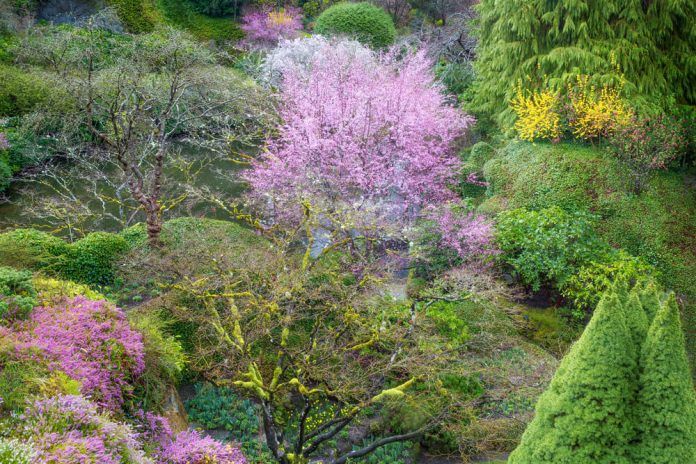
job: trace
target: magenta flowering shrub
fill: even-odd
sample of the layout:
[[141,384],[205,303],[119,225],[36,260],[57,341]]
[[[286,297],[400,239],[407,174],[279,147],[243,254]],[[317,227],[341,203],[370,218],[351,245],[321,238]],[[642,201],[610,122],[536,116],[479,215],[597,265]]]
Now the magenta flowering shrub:
[[198,431],[185,431],[179,433],[172,439],[164,443],[157,454],[157,459],[159,463],[166,464],[246,464],[247,462],[244,456],[240,450],[229,445],[224,444],[206,436],[201,435]]
[[143,431],[140,436],[145,441],[155,445],[154,455],[158,464],[247,464],[246,459],[240,450],[203,435],[194,430],[184,431],[177,434],[173,433],[166,418],[149,412],[139,411],[135,416],[141,424]]
[[30,438],[37,453],[36,463],[69,464],[84,463],[117,464],[123,463],[140,464],[153,463],[144,454],[135,434],[128,425],[114,421],[106,414],[100,412],[95,404],[80,396],[65,395],[36,401],[31,404],[20,418],[22,425],[21,435]]
[[35,308],[26,329],[17,335],[20,342],[18,348],[24,352],[36,352],[32,348],[38,349],[41,354],[49,363],[49,368],[62,371],[72,378],[81,382],[81,391],[95,401],[100,407],[116,411],[123,403],[123,394],[131,388],[130,382],[144,371],[144,350],[141,335],[130,327],[122,310],[105,301],[92,301],[82,297],[74,297],[59,305]]
[[266,48],[275,46],[282,39],[291,39],[297,37],[302,27],[302,10],[294,7],[288,7],[279,9],[264,8],[257,10],[250,10],[245,13],[242,19],[242,28],[246,34],[245,44],[253,48]]
[[422,51],[401,56],[395,51],[369,59],[328,46],[315,54],[310,67],[285,67],[280,87],[282,124],[277,137],[267,141],[267,149],[253,164],[253,168],[245,174],[250,186],[250,198],[269,211],[272,220],[295,222],[299,219],[303,202],[324,213],[327,219],[335,219],[344,228],[365,228],[407,223],[415,218],[420,208],[430,203],[440,203],[455,198],[448,186],[455,183],[460,162],[453,149],[456,140],[474,120],[447,103],[439,85],[435,83],[430,62]]
[[450,202],[430,212],[430,218],[435,221],[439,233],[441,237],[440,245],[453,250],[463,259],[480,259],[497,253],[493,240],[493,223],[481,215],[477,215],[459,202]]

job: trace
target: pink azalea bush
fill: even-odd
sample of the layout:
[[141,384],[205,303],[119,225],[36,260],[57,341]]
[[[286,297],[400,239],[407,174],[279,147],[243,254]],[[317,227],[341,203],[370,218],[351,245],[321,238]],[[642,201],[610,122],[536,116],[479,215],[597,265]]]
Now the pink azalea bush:
[[[71,464],[85,463],[114,464],[126,463],[135,464],[247,464],[246,460],[240,450],[202,435],[196,431],[185,431],[178,434],[173,434],[166,419],[154,414],[140,411],[137,418],[142,424],[143,432],[138,433],[128,424],[116,421],[106,412],[100,411],[96,404],[81,396],[62,395],[34,401],[19,418],[21,429],[17,435],[23,439],[31,439],[36,463]],[[143,449],[152,449],[148,456]]]
[[299,8],[291,7],[277,9],[265,8],[247,11],[242,18],[242,28],[246,34],[245,44],[253,48],[261,48],[274,47],[281,39],[290,39],[296,37],[302,28],[302,12]]
[[34,353],[37,349],[40,356],[48,362],[49,368],[63,371],[70,377],[81,382],[81,392],[91,397],[102,408],[117,410],[123,403],[123,394],[131,388],[130,382],[144,371],[144,349],[141,335],[130,327],[122,310],[105,301],[92,301],[82,297],[74,297],[58,305],[35,308],[25,330],[18,334],[18,349],[24,352]]
[[83,397],[70,395],[63,395],[33,402],[20,418],[23,428],[22,435],[31,438],[33,446],[37,453],[36,462],[59,464],[91,463],[110,464],[118,464],[125,462],[136,464],[152,463],[145,455],[135,433],[126,424],[114,421],[106,414],[99,411],[96,405]]
[[166,464],[245,464],[248,463],[240,450],[229,445],[226,445],[211,438],[200,434],[199,432],[191,430],[178,433],[175,437],[168,442],[163,444],[157,455],[159,463]]
[[192,430],[184,431],[177,434],[173,433],[166,418],[147,412],[140,411],[137,415],[137,419],[141,422],[143,430],[141,437],[148,442],[156,444],[154,455],[158,463],[163,464],[247,464],[246,458],[239,449],[222,443],[209,437],[201,435],[198,431]]
[[297,222],[303,202],[323,212],[328,221],[336,218],[343,228],[360,228],[410,223],[424,205],[452,200],[455,196],[448,187],[455,182],[460,162],[454,151],[455,141],[474,120],[448,104],[432,73],[431,64],[423,52],[400,54],[395,51],[377,56],[348,53],[345,48],[334,49],[328,46],[315,56],[310,68],[285,66],[280,87],[282,124],[277,137],[267,141],[266,151],[255,161],[245,176],[250,185],[250,198],[270,213],[274,221]]

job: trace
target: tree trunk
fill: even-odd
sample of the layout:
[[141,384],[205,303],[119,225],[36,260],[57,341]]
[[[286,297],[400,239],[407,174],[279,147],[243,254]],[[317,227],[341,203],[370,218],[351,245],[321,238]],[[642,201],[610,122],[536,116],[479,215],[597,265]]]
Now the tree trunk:
[[161,245],[160,236],[162,228],[162,220],[159,207],[156,205],[153,207],[149,207],[146,211],[146,221],[148,241],[151,246],[156,247],[160,247]]

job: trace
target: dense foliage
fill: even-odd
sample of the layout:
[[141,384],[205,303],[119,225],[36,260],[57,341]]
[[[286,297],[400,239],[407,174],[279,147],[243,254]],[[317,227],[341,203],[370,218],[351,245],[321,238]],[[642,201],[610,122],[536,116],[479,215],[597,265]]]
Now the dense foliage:
[[291,0],[0,0],[0,464],[407,464],[438,461],[549,464],[696,463],[696,396],[692,379],[696,360],[696,248],[691,244],[696,221],[694,91],[695,7],[688,0],[479,0]]
[[672,294],[662,304],[651,321],[639,300],[658,298],[654,288],[647,290],[653,294],[639,297],[642,288],[634,288],[630,294],[620,285],[604,295],[582,336],[573,346],[560,365],[549,388],[539,399],[535,419],[528,427],[519,446],[510,456],[509,463],[660,462],[688,462],[696,459],[696,415],[693,411],[696,406],[696,397],[686,361],[684,341],[680,327],[678,310]]
[[696,17],[696,9],[691,2],[642,2],[600,1],[556,2],[512,0],[508,1],[484,0],[479,4],[477,79],[475,102],[477,110],[493,116],[505,127],[509,127],[513,119],[506,103],[513,99],[517,82],[538,82],[547,78],[553,91],[565,91],[567,85],[579,74],[589,75],[594,85],[616,84],[624,78],[634,104],[645,107],[665,107],[674,99],[683,103],[694,102],[695,94],[687,83],[693,80],[696,66],[685,57],[693,53],[696,43],[690,27]]
[[367,2],[354,3],[350,2],[342,2],[327,9],[317,18],[314,29],[316,33],[324,35],[337,34],[349,36],[375,48],[385,48],[394,42],[396,34],[395,27],[392,19],[384,10]]

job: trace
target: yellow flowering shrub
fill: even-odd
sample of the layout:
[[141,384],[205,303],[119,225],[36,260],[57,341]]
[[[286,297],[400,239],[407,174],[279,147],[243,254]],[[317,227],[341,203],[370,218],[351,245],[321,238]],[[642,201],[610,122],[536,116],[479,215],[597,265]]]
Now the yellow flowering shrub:
[[574,136],[579,139],[592,140],[610,135],[615,128],[626,126],[630,121],[633,114],[631,110],[621,97],[623,83],[616,87],[604,86],[600,88],[590,84],[588,76],[578,76],[577,83],[574,87],[569,88],[571,115],[569,119],[569,124]]
[[523,90],[522,85],[519,84],[515,95],[511,102],[511,107],[517,115],[517,119],[515,123],[515,128],[520,138],[529,141],[540,139],[558,140],[562,134],[560,113],[558,112],[559,94],[550,90],[528,91]]

